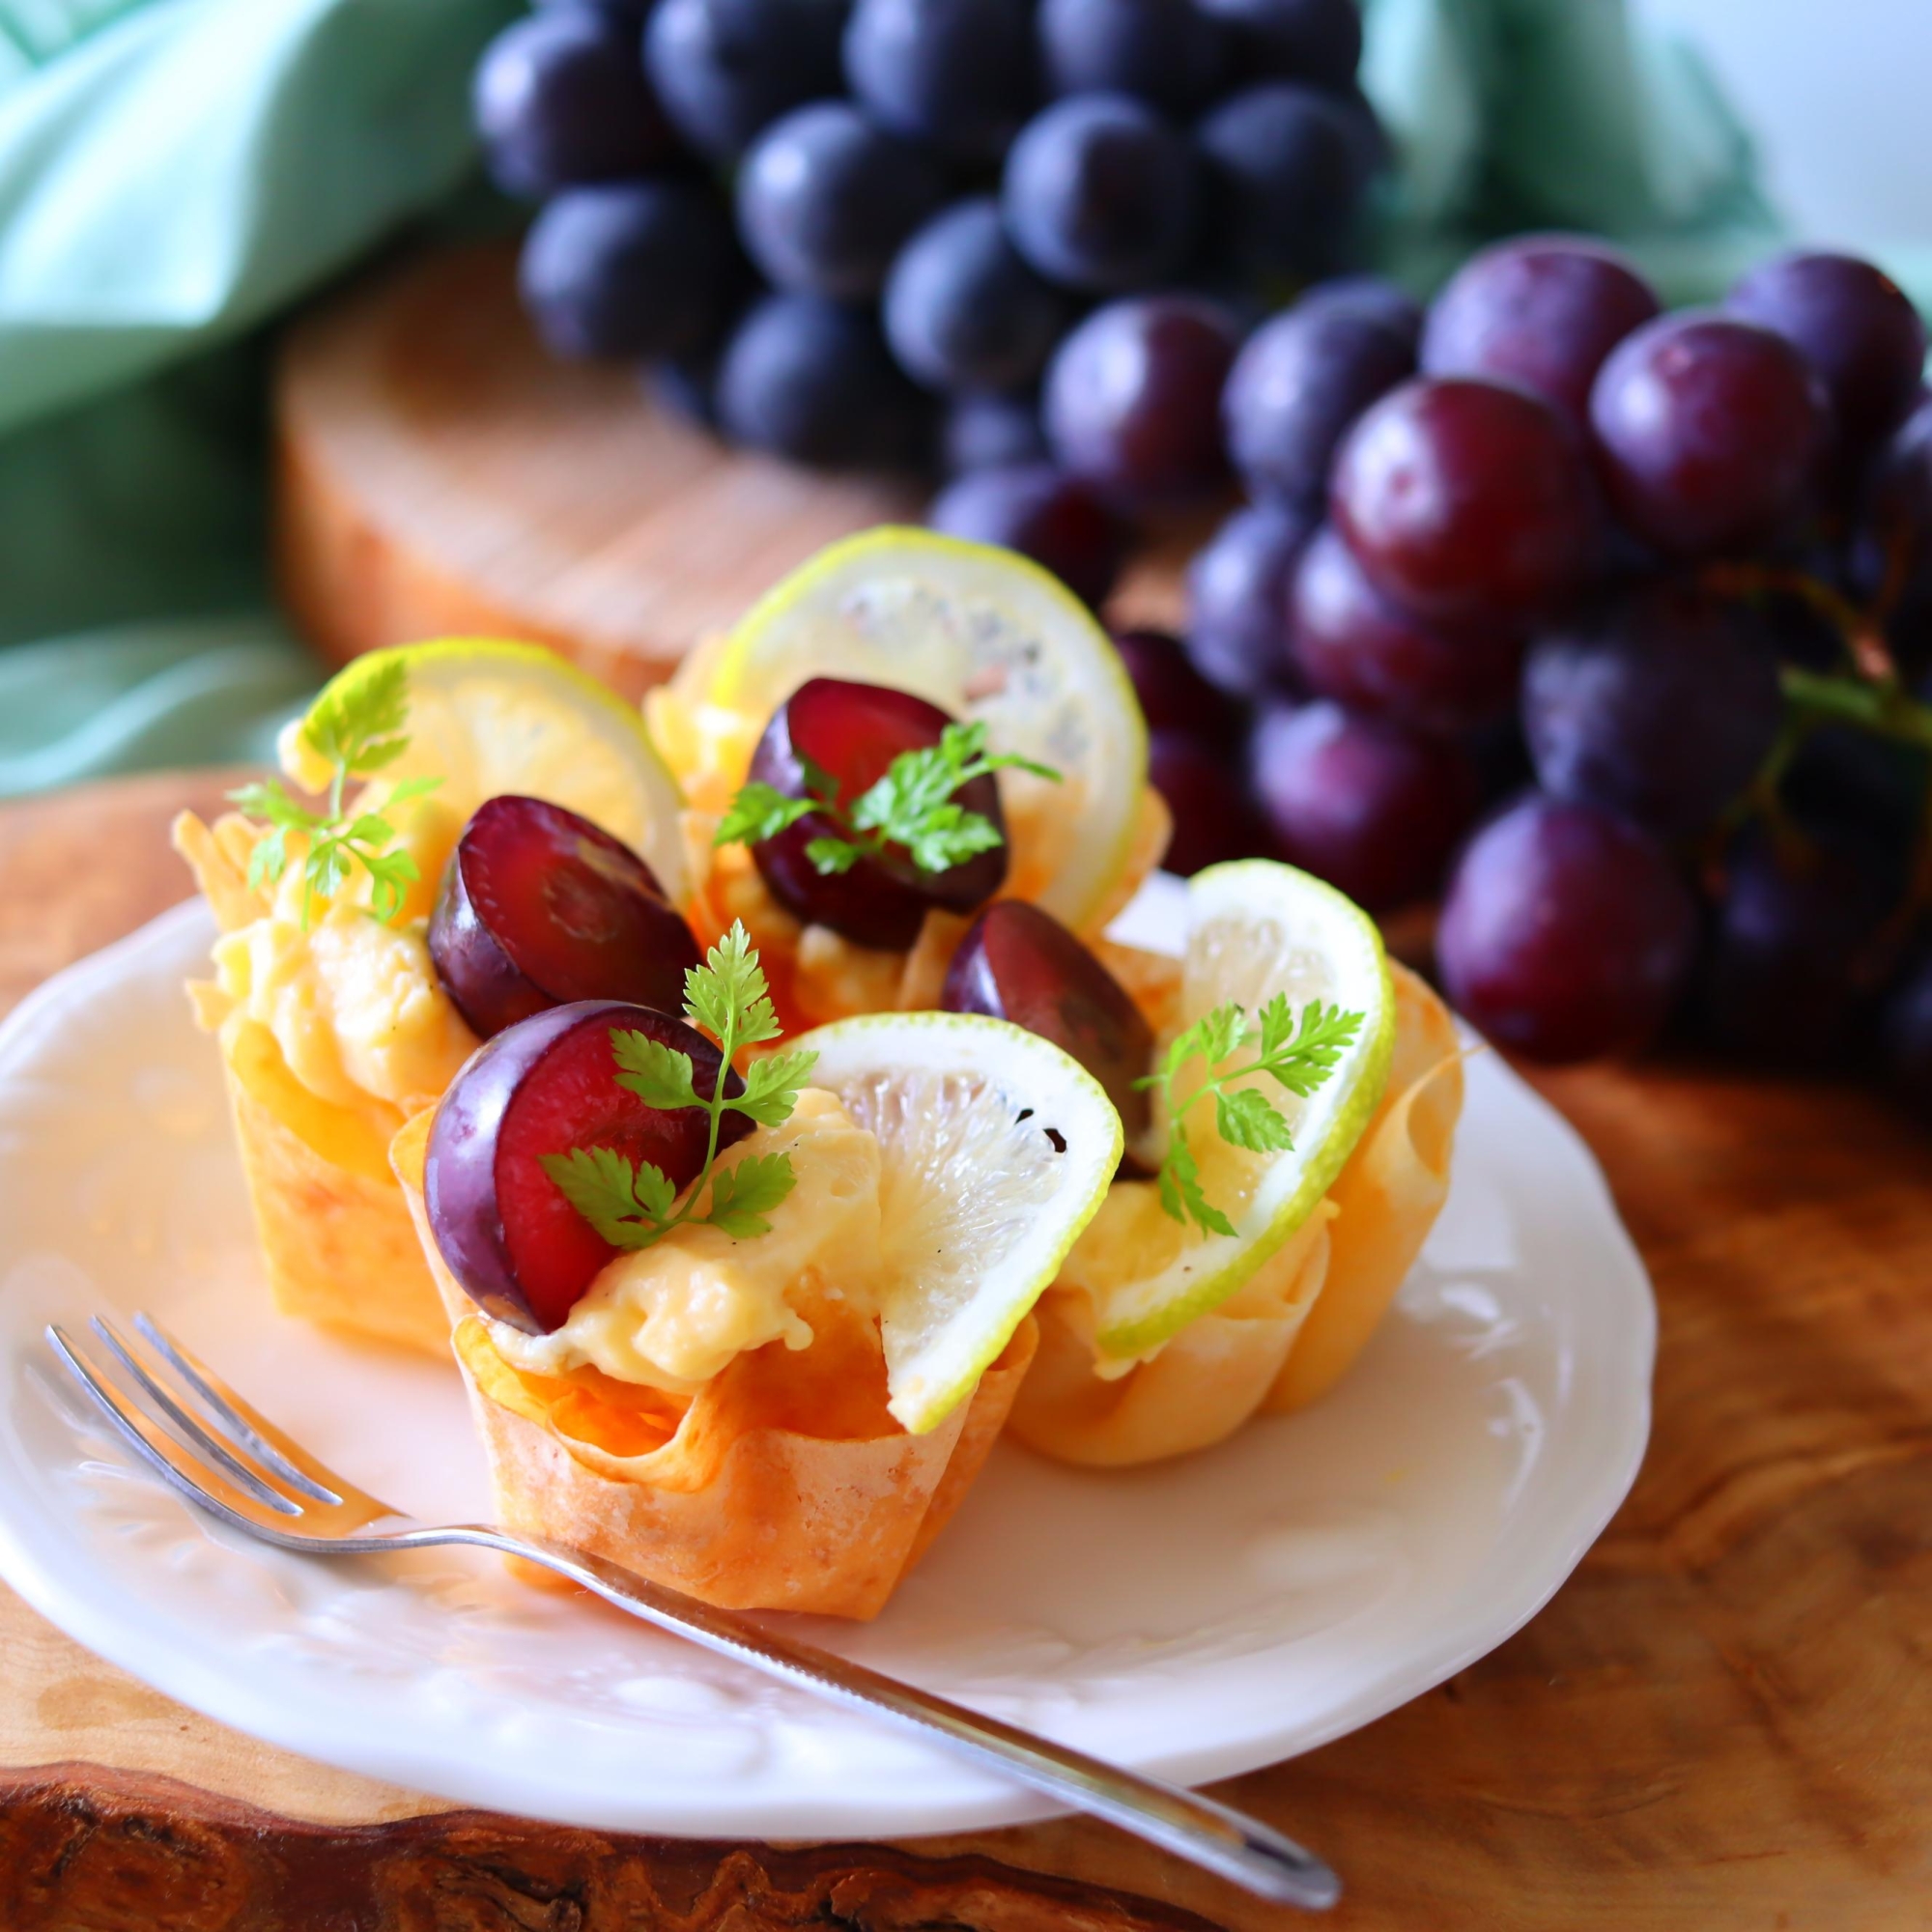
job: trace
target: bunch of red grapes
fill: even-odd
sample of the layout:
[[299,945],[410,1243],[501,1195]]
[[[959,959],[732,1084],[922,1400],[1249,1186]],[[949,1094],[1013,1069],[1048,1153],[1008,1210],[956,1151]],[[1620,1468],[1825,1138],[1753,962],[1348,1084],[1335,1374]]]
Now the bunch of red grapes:
[[560,355],[620,359],[648,369],[659,393],[736,441],[812,465],[956,470],[1040,457],[1038,383],[1092,303],[1162,287],[1239,304],[1337,271],[1348,264],[1363,192],[1382,157],[1382,134],[1354,79],[1362,43],[1355,0],[552,0],[497,36],[475,74],[475,115],[490,171],[506,191],[542,204],[522,251],[521,294],[546,343]]
[[[1435,962],[1449,995],[1492,1037],[1554,1062],[1634,1048],[1669,1027],[1772,1066],[1867,1065],[1932,1110],[1932,402],[1921,383],[1927,333],[1906,296],[1871,265],[1835,254],[1791,253],[1747,273],[1716,308],[1668,313],[1626,258],[1587,240],[1544,237],[1501,242],[1465,265],[1425,313],[1391,286],[1364,278],[1329,283],[1209,355],[1165,298],[1101,311],[1085,328],[1113,334],[1104,371],[1066,381],[1068,468],[1117,497],[1209,491],[1225,459],[1250,495],[1192,563],[1186,642],[1145,633],[1120,639],[1153,730],[1154,778],[1177,813],[1176,867],[1270,851],[1328,878],[1378,912],[1440,898]],[[949,495],[979,494],[982,508],[1003,487],[984,475]]]

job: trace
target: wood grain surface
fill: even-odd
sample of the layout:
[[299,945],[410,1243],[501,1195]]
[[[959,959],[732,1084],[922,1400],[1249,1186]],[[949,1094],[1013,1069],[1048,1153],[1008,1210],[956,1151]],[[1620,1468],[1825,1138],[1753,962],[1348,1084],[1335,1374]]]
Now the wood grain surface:
[[[1658,1285],[1662,1320],[1655,1441],[1636,1491],[1572,1581],[1522,1633],[1440,1689],[1341,1743],[1219,1789],[1321,1849],[1351,1888],[1334,1924],[1376,1932],[1904,1931],[1932,1927],[1932,1144],[1862,1094],[1648,1067],[1569,1072],[1540,1082],[1595,1144]],[[0,1591],[0,1926],[28,1926],[684,1927],[671,1866],[695,1855],[729,1891],[723,1857],[440,1812],[436,1800],[322,1769],[218,1727],[99,1662]],[[203,775],[136,779],[0,810],[0,998],[6,999],[184,895],[162,836],[178,805],[211,806],[223,784]],[[918,1846],[1131,1891],[1250,1932],[1292,1921],[1100,1826],[1067,1821]],[[994,1893],[935,1889],[899,1921],[848,1915],[759,1852],[750,1863],[817,1923],[1081,1924],[1064,1897],[1001,1878]],[[318,1844],[359,1886],[401,1872],[382,1915],[311,1919],[294,1913],[274,1872],[312,1870]],[[215,1889],[203,1918],[143,1915],[138,1902],[200,1871]],[[1094,1924],[1137,1925],[1136,1907],[1088,1897]],[[780,1922],[739,1903],[716,1921],[744,1929]],[[853,1853],[838,1870],[880,1870],[876,1855]]]
[[[377,274],[296,325],[285,342],[277,384],[276,558],[284,600],[302,631],[333,661],[383,645],[440,635],[508,635],[551,642],[630,696],[662,677],[697,638],[732,623],[753,596],[826,542],[881,521],[919,521],[927,492],[914,484],[825,476],[725,448],[651,403],[628,369],[557,361],[541,351],[515,300],[513,255],[501,246],[428,255]],[[1123,622],[1171,622],[1178,614],[1179,570],[1201,529],[1189,525],[1166,532],[1142,554],[1113,604]]]

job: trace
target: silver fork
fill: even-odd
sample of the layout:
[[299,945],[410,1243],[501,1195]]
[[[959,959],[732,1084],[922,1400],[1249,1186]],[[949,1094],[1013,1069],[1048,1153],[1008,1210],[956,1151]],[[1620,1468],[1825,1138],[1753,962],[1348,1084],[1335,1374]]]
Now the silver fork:
[[191,1503],[263,1541],[307,1554],[363,1554],[444,1545],[469,1545],[525,1557],[568,1578],[635,1616],[788,1683],[895,1719],[976,1761],[1127,1831],[1272,1901],[1323,1911],[1340,1899],[1341,1882],[1325,1863],[1270,1827],[1214,1800],[1111,1766],[810,1645],[791,1641],[743,1615],[709,1605],[586,1551],[545,1540],[514,1537],[482,1523],[420,1523],[351,1484],[261,1415],[145,1314],[133,1316],[137,1344],[99,1317],[89,1323],[99,1348],[86,1350],[56,1323],[45,1334],[60,1361],[135,1453]]

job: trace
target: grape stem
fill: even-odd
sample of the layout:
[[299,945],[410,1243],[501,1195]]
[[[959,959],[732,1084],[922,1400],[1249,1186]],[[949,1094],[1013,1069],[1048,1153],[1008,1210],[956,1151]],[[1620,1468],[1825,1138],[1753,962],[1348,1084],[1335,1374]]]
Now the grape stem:
[[1780,672],[1780,685],[1787,701],[1806,724],[1847,723],[1898,741],[1932,750],[1932,707],[1910,697],[1896,683],[1874,683],[1861,678],[1825,674],[1787,665]]
[[1896,683],[1896,669],[1877,617],[1809,573],[1796,569],[1759,563],[1720,562],[1707,565],[1702,574],[1703,582],[1719,596],[1786,595],[1801,600],[1821,615],[1840,637],[1857,670],[1865,678],[1881,683]]

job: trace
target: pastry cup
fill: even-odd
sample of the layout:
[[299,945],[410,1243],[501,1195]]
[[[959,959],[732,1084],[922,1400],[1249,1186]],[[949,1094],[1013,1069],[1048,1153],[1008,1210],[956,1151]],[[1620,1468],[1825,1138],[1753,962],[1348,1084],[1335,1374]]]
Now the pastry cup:
[[1013,1409],[1010,1428],[1026,1445],[1064,1462],[1101,1466],[1129,1465],[1189,1452],[1226,1439],[1254,1416],[1302,1407],[1332,1388],[1369,1341],[1417,1257],[1446,1197],[1453,1139],[1463,1101],[1462,1052],[1451,1014],[1424,980],[1392,964],[1398,1021],[1390,1077],[1382,1099],[1330,1192],[1308,1222],[1226,1303],[1194,1321],[1153,1354],[1110,1377],[1097,1372],[1087,1296],[1072,1291],[1051,1291],[1041,1303],[1039,1357]]
[[807,1611],[864,1620],[874,1616],[964,1498],[1005,1423],[1035,1350],[1037,1330],[1029,1319],[982,1378],[973,1398],[928,1435],[909,1435],[887,1411],[885,1368],[875,1324],[830,1298],[802,1309],[815,1339],[801,1352],[775,1344],[742,1354],[689,1398],[668,1395],[581,1369],[554,1378],[519,1372],[497,1352],[473,1304],[448,1274],[429,1230],[421,1195],[424,1154],[432,1114],[421,1113],[399,1132],[390,1153],[444,1304],[494,1484],[497,1520],[506,1529],[583,1548],[719,1606]]
[[[376,1101],[365,1112],[335,1106],[308,1092],[290,1072],[272,1034],[239,1011],[224,1011],[212,986],[190,987],[219,1044],[234,1123],[266,1271],[275,1306],[285,1314],[440,1355],[449,1350],[449,1325],[386,1154],[387,1142],[403,1116]],[[225,932],[257,917],[261,905],[244,881],[249,838],[240,819],[223,819],[212,828],[185,813],[175,826],[175,838]]]

